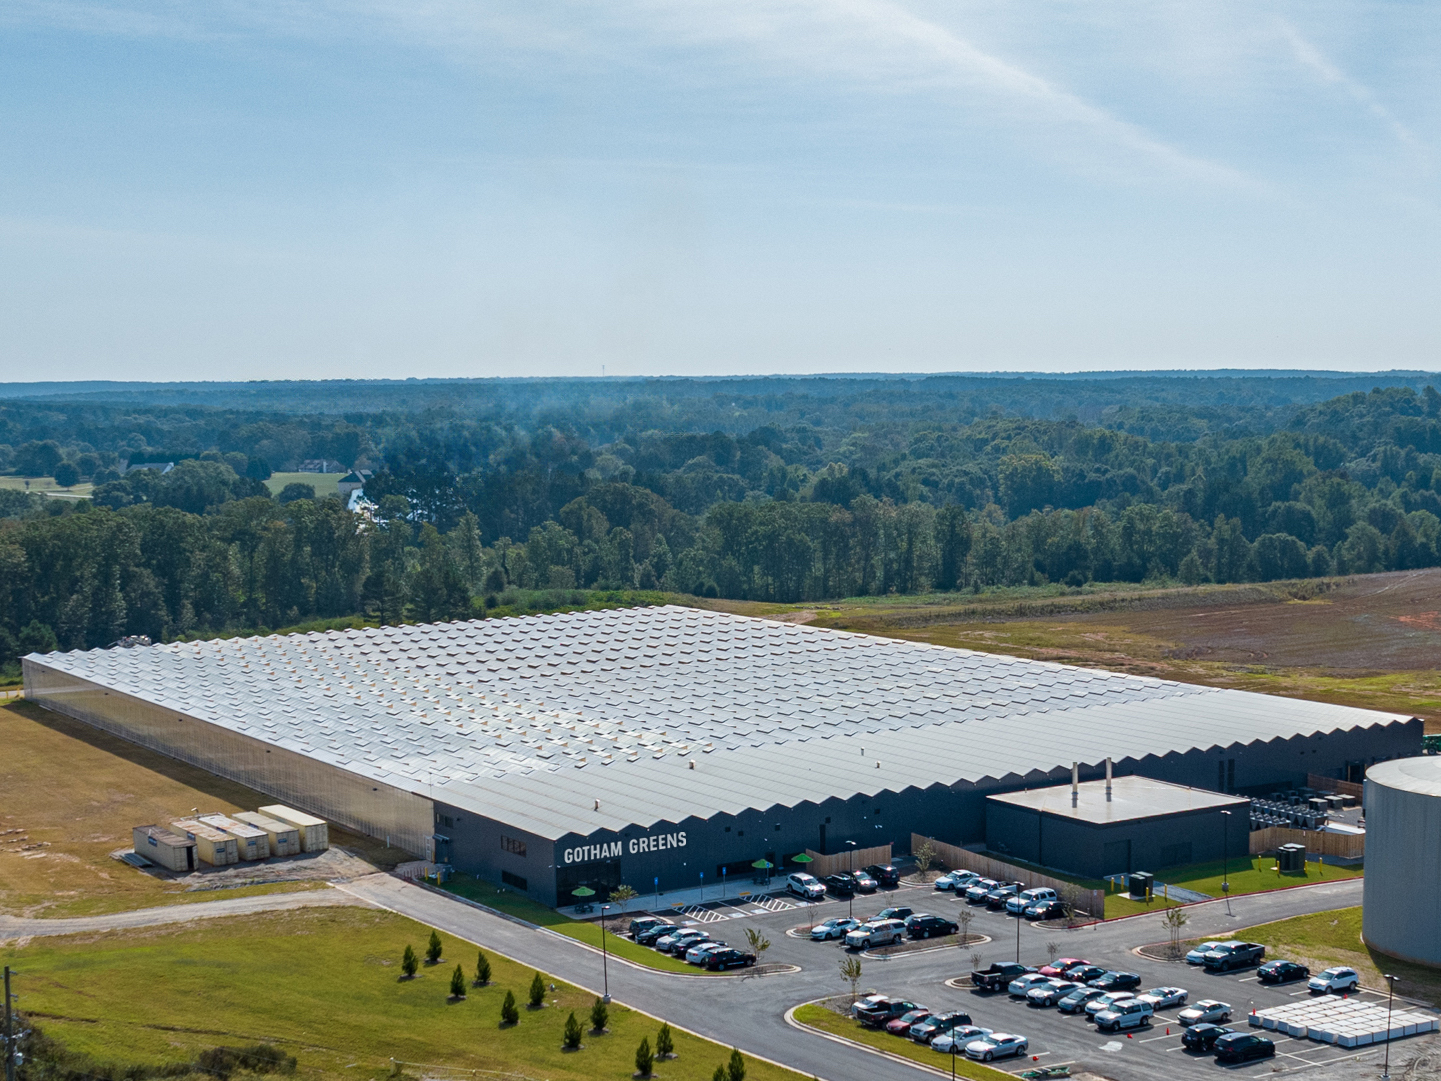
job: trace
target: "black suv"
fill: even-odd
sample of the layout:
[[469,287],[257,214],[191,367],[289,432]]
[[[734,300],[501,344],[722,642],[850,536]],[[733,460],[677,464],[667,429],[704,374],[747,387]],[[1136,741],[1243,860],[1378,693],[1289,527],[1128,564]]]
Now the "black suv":
[[873,920],[892,919],[896,919],[905,920],[913,914],[913,909],[909,907],[888,907],[883,909],[872,918]]
[[1204,1023],[1188,1027],[1182,1034],[1182,1045],[1189,1050],[1205,1052],[1211,1051],[1216,1041],[1219,1037],[1233,1033],[1235,1030],[1224,1026],[1208,1023]]
[[1133,973],[1114,971],[1108,971],[1098,978],[1088,981],[1088,986],[1110,992],[1129,990],[1140,986],[1141,980],[1139,975]]
[[1204,963],[1206,970],[1222,972],[1257,965],[1265,955],[1265,946],[1260,944],[1243,942],[1232,945],[1223,945],[1205,955]]
[[724,948],[711,952],[705,959],[704,963],[706,968],[712,971],[719,971],[733,967],[748,967],[756,964],[757,956],[753,953],[732,948]]
[[918,1004],[905,1000],[882,999],[856,1008],[855,1015],[862,1025],[874,1027],[883,1026],[890,1021],[918,1008]]
[[912,917],[907,923],[907,932],[912,939],[921,939],[956,934],[959,929],[958,924],[939,916],[927,914],[920,914]]
[[1264,983],[1273,983],[1277,984],[1309,977],[1309,967],[1286,960],[1273,960],[1260,966],[1257,973],[1258,979]]
[[894,865],[868,865],[862,869],[876,880],[881,887],[895,887],[899,885],[900,872]]
[[657,939],[676,930],[676,926],[668,921],[662,920],[636,933],[634,937],[636,942],[645,945],[653,945]]
[[1275,1053],[1275,1044],[1268,1038],[1243,1032],[1232,1032],[1219,1037],[1213,1045],[1217,1062],[1240,1062],[1259,1058],[1272,1057]]
[[828,891],[838,896],[845,897],[853,896],[856,891],[856,883],[850,875],[845,873],[840,873],[825,877],[822,881]]
[[1063,918],[1069,915],[1068,906],[1065,901],[1056,899],[1029,906],[1023,910],[1024,918],[1028,920],[1047,920]]

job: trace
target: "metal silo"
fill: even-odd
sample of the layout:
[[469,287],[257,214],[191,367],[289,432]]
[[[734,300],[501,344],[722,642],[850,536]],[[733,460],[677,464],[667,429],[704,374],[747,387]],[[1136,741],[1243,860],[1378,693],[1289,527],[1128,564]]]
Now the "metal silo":
[[1369,768],[1365,783],[1366,839],[1363,923],[1363,936],[1368,946],[1398,958],[1441,966],[1441,757],[1415,757],[1375,764]]

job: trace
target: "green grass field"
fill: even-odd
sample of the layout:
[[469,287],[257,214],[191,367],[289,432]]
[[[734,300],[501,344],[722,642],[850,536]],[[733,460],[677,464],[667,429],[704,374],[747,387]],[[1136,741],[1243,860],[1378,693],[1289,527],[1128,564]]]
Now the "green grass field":
[[[1276,861],[1274,856],[1255,856],[1246,861],[1231,861],[1228,874],[1231,896],[1254,893],[1325,881],[1334,881],[1358,877],[1363,874],[1363,868],[1338,867],[1308,861],[1305,874],[1278,874],[1274,869]],[[1157,872],[1158,880],[1218,898],[1224,896],[1221,890],[1223,867],[1220,861],[1197,864]],[[1127,894],[1108,894],[1106,905],[1107,919],[1175,905],[1158,893],[1150,902],[1132,900]]]
[[338,494],[338,482],[346,473],[321,474],[317,473],[274,473],[265,482],[272,495],[278,495],[288,483],[300,483],[312,485],[318,499]]
[[[499,888],[487,882],[464,875],[456,875],[441,888],[601,949],[601,932],[598,924],[571,919],[516,892]],[[705,970],[608,932],[605,947],[612,955],[657,969],[705,975]],[[611,931],[623,930],[628,925],[630,916],[613,918],[608,922]]]
[[[909,1039],[893,1036],[883,1031],[864,1027],[851,1017],[840,1014],[823,1005],[812,1003],[797,1008],[792,1016],[796,1021],[827,1033],[840,1036],[857,1043],[889,1052],[936,1069],[950,1070],[951,1056],[934,1051]],[[1010,1074],[974,1061],[962,1055],[955,1057],[956,1075],[975,1081],[1009,1081]]]
[[0,488],[46,494],[62,498],[88,498],[94,486],[90,482],[79,483],[69,488],[62,488],[57,485],[53,477],[38,477],[0,476]]
[[[300,1074],[307,1078],[380,1078],[389,1074],[391,1060],[471,1070],[509,1071],[549,1081],[624,1081],[633,1075],[635,1049],[644,1036],[654,1045],[659,1022],[613,1003],[606,1035],[588,1032],[592,994],[546,978],[546,1007],[533,1011],[525,1007],[534,970],[491,954],[492,984],[469,989],[463,1001],[448,1000],[449,979],[457,963],[473,978],[477,948],[444,935],[444,960],[410,980],[401,979],[400,958],[407,943],[423,956],[430,929],[389,912],[345,908],[299,910],[170,927],[41,940],[21,948],[0,949],[0,959],[14,967],[21,1006],[44,1031],[70,1048],[107,1062],[141,1064],[190,1061],[203,1048],[273,1042],[300,1059]],[[708,1081],[731,1050],[676,1031],[677,1058],[656,1064],[655,1076],[676,1081]],[[798,1074],[748,1058],[749,1081],[801,1081]],[[563,1052],[561,1032],[571,1010],[587,1029],[581,1051]],[[500,1026],[500,1004],[507,990],[516,993],[521,1019],[513,1028]]]

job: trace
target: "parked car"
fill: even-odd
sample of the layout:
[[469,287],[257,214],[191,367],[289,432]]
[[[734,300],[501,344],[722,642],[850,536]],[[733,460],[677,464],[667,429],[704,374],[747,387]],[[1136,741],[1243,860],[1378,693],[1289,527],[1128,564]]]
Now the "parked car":
[[811,929],[810,936],[813,940],[820,941],[835,939],[842,939],[849,932],[861,926],[861,922],[855,919],[842,917],[829,919]]
[[1150,1003],[1154,1010],[1159,1010],[1184,1006],[1188,999],[1188,991],[1182,988],[1173,986],[1160,986],[1137,995],[1138,1000]]
[[1265,983],[1280,984],[1310,976],[1308,967],[1292,961],[1278,959],[1267,962],[1260,966],[1257,973],[1258,979]]
[[1223,1024],[1232,1018],[1232,1006],[1215,999],[1204,999],[1178,1013],[1178,1022],[1187,1027],[1204,1022],[1208,1023]]
[[855,881],[849,874],[840,873],[828,876],[821,880],[827,892],[842,897],[849,897],[854,895],[856,891]]
[[1134,994],[1130,992],[1103,992],[1097,997],[1086,1003],[1084,1007],[1084,1013],[1088,1019],[1093,1019],[1099,1013],[1119,1003],[1134,999]]
[[1082,1012],[1089,1003],[1105,995],[1102,991],[1082,985],[1076,987],[1058,1000],[1056,1006],[1061,1012],[1070,1013]]
[[1275,1048],[1274,1042],[1265,1037],[1245,1032],[1234,1032],[1218,1037],[1212,1045],[1217,1062],[1241,1062],[1274,1056]]
[[971,971],[969,976],[974,987],[983,991],[996,991],[1005,989],[1016,977],[1036,971],[1029,966],[1009,963],[994,963],[985,969]]
[[1026,1053],[1029,1041],[1023,1036],[994,1032],[966,1045],[965,1050],[967,1057],[987,1062],[997,1058],[1020,1055]]
[[1042,967],[1038,970],[1042,975],[1057,977],[1064,975],[1070,969],[1089,964],[1086,960],[1077,958],[1059,958],[1050,964]]
[[1332,967],[1309,978],[1308,989],[1314,993],[1353,993],[1359,988],[1359,976],[1354,968],[1344,967]]
[[1139,987],[1141,982],[1140,976],[1134,973],[1114,971],[1107,971],[1103,975],[1087,982],[1093,987],[1106,991],[1115,991],[1128,990]]
[[861,1012],[878,1004],[888,1001],[888,996],[877,994],[869,994],[858,999],[851,1005],[850,1012],[853,1017],[859,1019]]
[[1052,899],[1028,905],[1023,912],[1024,917],[1029,920],[1045,920],[1066,918],[1070,913],[1070,907],[1067,902],[1059,899]]
[[677,929],[675,924],[667,920],[660,920],[635,934],[635,941],[644,945],[652,945],[662,936],[672,933]]
[[909,907],[888,907],[883,909],[874,916],[871,920],[882,920],[891,919],[904,920],[908,918],[912,915],[914,910]]
[[984,904],[989,893],[993,890],[998,888],[1002,885],[995,880],[982,877],[965,890],[965,898],[968,904]]
[[1026,997],[1028,1004],[1041,1007],[1048,1007],[1056,1005],[1060,999],[1074,990],[1078,986],[1073,982],[1057,977],[1048,977],[1045,982],[1034,985],[1027,991]]
[[909,1033],[911,1039],[920,1043],[929,1043],[937,1037],[950,1032],[958,1027],[970,1025],[972,1020],[969,1014],[961,1010],[943,1014],[935,1015],[920,1023],[913,1025]]
[[671,933],[657,940],[655,948],[662,952],[681,955],[692,946],[711,937],[708,932],[688,928]]
[[710,954],[718,950],[728,948],[728,944],[720,940],[709,939],[694,944],[684,951],[684,958],[688,963],[697,964],[703,964]]
[[1022,883],[1013,883],[1000,886],[986,894],[986,907],[991,910],[998,911],[1002,910],[1009,900],[1017,894],[1022,887]]
[[1203,962],[1206,970],[1223,972],[1259,964],[1265,953],[1265,948],[1262,944],[1241,942],[1228,942],[1207,953]]
[[1225,943],[1218,941],[1207,941],[1199,944],[1184,955],[1187,963],[1195,965],[1203,965],[1206,954]]
[[930,1047],[937,1052],[955,1054],[963,1053],[966,1044],[990,1034],[993,1030],[968,1024],[963,1024],[957,1026],[949,1032],[935,1036],[930,1042]]
[[927,914],[916,914],[905,920],[907,932],[913,939],[922,939],[959,933],[959,924],[939,916]]
[[906,1013],[919,1008],[916,1003],[906,1000],[879,997],[865,1006],[859,1006],[854,1012],[857,1019],[864,1025],[875,1027],[883,1026],[891,1020]]
[[757,958],[754,953],[737,949],[732,947],[728,947],[713,951],[706,955],[704,962],[705,967],[712,971],[719,971],[734,967],[748,967],[756,964]]
[[905,930],[904,921],[897,919],[879,919],[870,921],[846,934],[844,941],[847,948],[858,950],[891,944],[902,940]]
[[716,950],[726,948],[728,944],[723,941],[710,939],[695,944],[684,951],[684,961],[693,964],[703,964],[706,956]]
[[1029,972],[1021,975],[1012,980],[1007,986],[1007,992],[1011,997],[1024,998],[1032,987],[1045,982],[1050,979],[1035,972]]
[[1139,1028],[1148,1025],[1154,1013],[1154,1006],[1140,998],[1135,998],[1117,1003],[1098,1013],[1093,1017],[1099,1031],[1116,1032],[1126,1028]]
[[1031,905],[1059,899],[1055,889],[1041,887],[1023,890],[1005,902],[1005,909],[1009,915],[1021,915]]
[[1068,969],[1063,972],[1064,977],[1079,983],[1087,983],[1105,974],[1107,970],[1101,966],[1083,963]]
[[816,900],[825,897],[826,888],[820,881],[810,874],[802,872],[789,874],[786,881],[786,888],[788,892],[803,899],[810,900]]
[[934,1016],[933,1011],[923,1007],[919,1007],[898,1017],[892,1019],[883,1026],[889,1034],[900,1036],[908,1035],[912,1025],[922,1023]]
[[642,932],[659,925],[672,926],[669,921],[653,916],[643,916],[631,919],[628,929],[630,935],[634,940]]
[[878,888],[878,881],[863,870],[854,872],[851,876],[857,891],[863,893],[874,893]]
[[1200,1023],[1185,1029],[1182,1035],[1182,1043],[1185,1048],[1194,1051],[1210,1052],[1215,1042],[1219,1037],[1234,1032],[1232,1028],[1210,1023]]
[[889,864],[882,865],[878,864],[866,865],[863,870],[871,876],[883,887],[893,887],[898,886],[900,877],[899,869]]

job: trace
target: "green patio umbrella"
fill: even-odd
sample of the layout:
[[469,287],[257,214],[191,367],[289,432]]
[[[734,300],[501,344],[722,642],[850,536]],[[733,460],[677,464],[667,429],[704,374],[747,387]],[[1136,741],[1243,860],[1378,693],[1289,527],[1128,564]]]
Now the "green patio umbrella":
[[768,870],[774,866],[769,860],[761,859],[752,863],[752,867],[757,869]]
[[805,853],[801,853],[791,857],[791,862],[804,865],[814,862],[814,858]]

